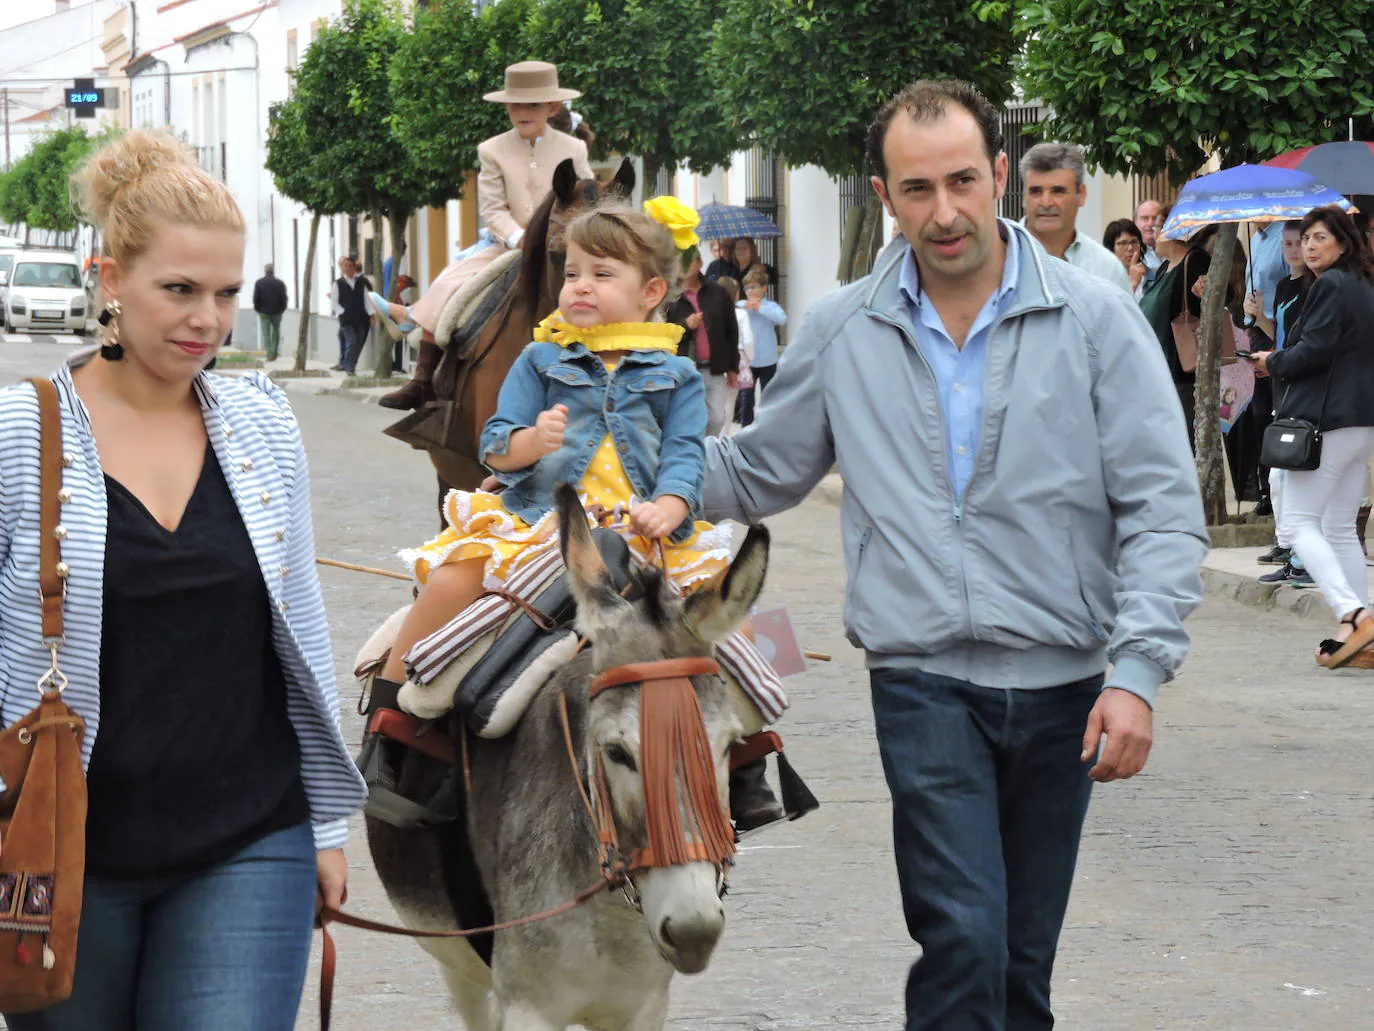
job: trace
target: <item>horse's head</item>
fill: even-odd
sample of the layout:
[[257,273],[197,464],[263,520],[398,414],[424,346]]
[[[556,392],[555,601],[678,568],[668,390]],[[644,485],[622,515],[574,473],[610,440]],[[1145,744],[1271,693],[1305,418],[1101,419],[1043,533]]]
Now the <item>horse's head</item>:
[[627,593],[617,591],[590,532],[576,491],[564,484],[557,493],[562,549],[578,611],[578,629],[590,641],[593,670],[584,752],[600,821],[610,812],[620,851],[634,861],[633,888],[638,893],[651,937],[662,956],[682,973],[703,971],[725,926],[720,897],[725,870],[735,850],[728,815],[729,752],[740,736],[740,726],[722,679],[713,673],[656,678],[667,669],[653,664],[680,659],[709,659],[714,643],[741,625],[762,588],[768,557],[768,532],[752,528],[726,575],[683,600],[673,595],[657,571],[637,570]]
[[594,179],[579,179],[572,159],[565,159],[555,169],[551,192],[534,212],[521,242],[522,264],[517,290],[532,322],[541,319],[555,308],[562,284],[565,254],[564,228],[578,214],[597,204],[604,196],[620,196],[627,200],[633,194],[637,176],[629,159],[624,159],[611,182],[604,187]]

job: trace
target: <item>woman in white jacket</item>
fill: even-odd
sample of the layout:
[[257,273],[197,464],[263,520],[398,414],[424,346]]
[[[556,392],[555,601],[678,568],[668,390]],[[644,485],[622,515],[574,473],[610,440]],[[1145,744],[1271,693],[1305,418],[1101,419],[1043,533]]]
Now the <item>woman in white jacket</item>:
[[[245,223],[230,193],[167,134],[132,131],[95,153],[75,180],[86,218],[103,232],[104,342],[56,371],[63,441],[61,520],[66,578],[65,700],[87,721],[84,748],[89,790],[85,883],[73,995],[37,1014],[4,1015],[10,1031],[174,1031],[290,1031],[299,1004],[317,898],[337,907],[344,899],[346,819],[365,799],[365,789],[340,735],[329,638],[314,562],[308,471],[297,425],[283,394],[264,377],[229,378],[205,374],[232,327],[242,283]],[[8,726],[32,706],[37,678],[47,667],[38,606],[38,405],[31,385],[0,390],[0,716]]]

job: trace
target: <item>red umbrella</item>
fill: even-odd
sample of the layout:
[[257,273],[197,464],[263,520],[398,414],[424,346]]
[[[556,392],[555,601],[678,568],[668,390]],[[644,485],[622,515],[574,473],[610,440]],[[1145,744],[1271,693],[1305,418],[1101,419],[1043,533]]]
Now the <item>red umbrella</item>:
[[1341,141],[1291,151],[1264,162],[1267,165],[1296,169],[1311,175],[1320,182],[1345,195],[1363,195],[1374,194],[1374,143],[1359,141]]

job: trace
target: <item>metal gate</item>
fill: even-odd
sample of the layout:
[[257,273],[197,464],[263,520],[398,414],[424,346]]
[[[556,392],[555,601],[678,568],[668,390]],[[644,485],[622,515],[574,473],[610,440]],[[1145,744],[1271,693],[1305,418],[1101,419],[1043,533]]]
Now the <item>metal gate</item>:
[[1027,133],[1027,129],[1044,120],[1049,114],[1049,108],[1037,103],[1007,104],[1002,113],[1001,124],[1005,151],[1008,159],[1008,177],[1006,190],[999,204],[999,215],[1018,222],[1024,215],[1024,186],[1019,169],[1019,164],[1026,151],[1040,141],[1034,132]]
[[[748,152],[745,168],[745,205],[765,215],[785,231],[782,179],[782,166],[775,156],[754,148]],[[785,306],[786,290],[786,245],[784,236],[765,240],[754,240],[760,259],[776,271],[777,282],[770,292],[772,299]]]

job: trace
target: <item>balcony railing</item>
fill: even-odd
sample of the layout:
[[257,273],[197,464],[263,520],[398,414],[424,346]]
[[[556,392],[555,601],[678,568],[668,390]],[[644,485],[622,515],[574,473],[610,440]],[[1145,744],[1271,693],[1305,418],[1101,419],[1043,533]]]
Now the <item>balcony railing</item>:
[[223,142],[195,148],[197,153],[197,160],[201,167],[223,181],[226,177],[227,143]]

